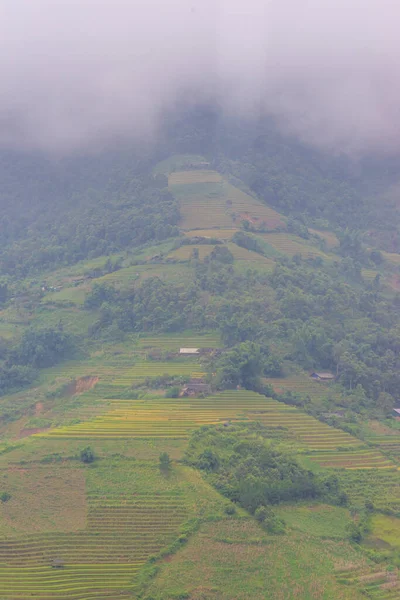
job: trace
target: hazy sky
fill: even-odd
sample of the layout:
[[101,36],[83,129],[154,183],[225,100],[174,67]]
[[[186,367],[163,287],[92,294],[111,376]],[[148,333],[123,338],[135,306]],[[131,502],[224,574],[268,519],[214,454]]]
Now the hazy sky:
[[175,103],[185,92],[191,91],[201,100],[217,99],[227,112],[256,115],[269,112],[277,117],[282,127],[308,141],[338,150],[358,153],[400,150],[400,4],[397,0],[13,0],[0,0],[0,143],[49,150],[73,150],[102,144],[108,140],[155,135],[160,114]]

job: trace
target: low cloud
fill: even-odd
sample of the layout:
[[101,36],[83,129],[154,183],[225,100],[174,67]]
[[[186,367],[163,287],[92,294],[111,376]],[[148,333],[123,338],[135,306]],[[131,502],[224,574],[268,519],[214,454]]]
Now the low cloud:
[[283,129],[310,143],[334,151],[362,154],[373,152],[397,153],[400,148],[400,40],[397,29],[400,16],[400,5],[388,0],[148,0],[141,2],[132,0],[7,0],[0,5],[0,145],[54,152],[91,148],[121,139],[146,139],[156,136],[161,116],[187,93],[202,101],[217,101],[226,113],[250,116],[273,115]]

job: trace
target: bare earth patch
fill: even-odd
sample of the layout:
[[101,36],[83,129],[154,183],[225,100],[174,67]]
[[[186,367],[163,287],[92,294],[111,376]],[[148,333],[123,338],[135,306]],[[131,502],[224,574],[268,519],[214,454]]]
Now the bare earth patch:
[[73,382],[68,386],[67,395],[71,396],[83,393],[93,388],[99,381],[99,377],[95,376],[86,376],[78,379]]

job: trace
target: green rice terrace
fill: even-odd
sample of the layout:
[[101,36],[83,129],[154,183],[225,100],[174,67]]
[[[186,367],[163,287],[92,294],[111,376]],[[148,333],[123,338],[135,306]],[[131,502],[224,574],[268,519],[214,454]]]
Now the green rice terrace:
[[[10,298],[0,306],[1,350],[16,358],[22,385],[3,386],[0,401],[0,600],[95,600],[99,599],[184,600],[396,600],[400,599],[400,429],[389,397],[396,388],[396,327],[398,254],[386,252],[363,264],[342,257],[344,232],[319,219],[309,227],[276,210],[226,171],[214,171],[204,156],[178,154],[157,164],[153,172],[164,184],[163,208],[173,206],[175,220],[138,245],[60,264],[59,268],[24,273],[10,282]],[[240,489],[240,479],[254,466],[255,458],[246,454],[253,447],[259,448],[258,476],[276,468],[269,484],[282,479],[281,496],[266,507],[261,488]],[[232,454],[217,445],[201,448],[199,463],[191,462],[190,449],[210,433],[232,441]],[[242,458],[236,490],[230,469]],[[16,376],[6,363],[0,376]],[[319,365],[329,379],[317,381]],[[381,348],[379,357],[371,352],[372,343]],[[371,362],[362,364],[358,347]],[[294,484],[286,475],[300,474]],[[153,185],[148,198],[158,197]],[[253,492],[258,505],[248,503]],[[278,471],[283,462],[288,472]]]

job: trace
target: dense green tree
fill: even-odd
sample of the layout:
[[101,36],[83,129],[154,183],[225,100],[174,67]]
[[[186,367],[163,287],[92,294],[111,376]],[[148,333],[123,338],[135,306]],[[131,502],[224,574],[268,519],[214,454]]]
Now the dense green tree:
[[87,447],[81,450],[80,453],[80,459],[82,463],[89,464],[95,461],[95,455],[91,447],[87,445]]

